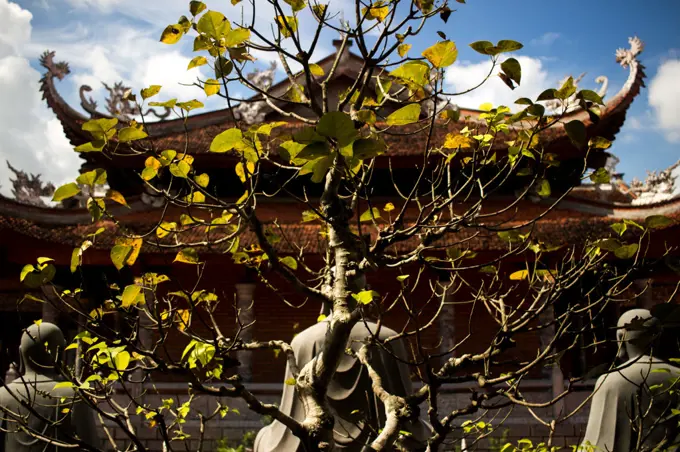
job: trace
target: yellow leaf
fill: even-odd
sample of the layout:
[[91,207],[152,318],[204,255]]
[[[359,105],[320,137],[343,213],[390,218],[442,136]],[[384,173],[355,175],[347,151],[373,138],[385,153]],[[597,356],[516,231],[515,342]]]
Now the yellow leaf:
[[446,41],[439,42],[425,50],[422,54],[435,68],[442,68],[452,65],[456,60],[459,53],[454,42],[446,40]]
[[528,270],[522,270],[514,272],[510,275],[510,280],[524,280],[528,278],[529,274]]
[[214,79],[207,79],[204,85],[204,90],[207,96],[211,96],[217,94],[220,90],[220,82]]
[[309,64],[309,69],[311,74],[317,77],[323,77],[325,74],[324,70],[319,65],[315,64]]
[[142,238],[130,238],[124,237],[122,238],[116,238],[116,245],[126,246],[130,247],[130,251],[124,263],[129,266],[133,266],[139,254],[143,242]]
[[462,135],[457,134],[449,133],[446,137],[443,147],[449,149],[470,148],[471,146],[469,138]]
[[209,182],[209,175],[204,173],[203,174],[196,176],[195,175],[195,180],[198,185],[204,188],[208,186]]
[[405,57],[405,56],[408,52],[412,46],[411,44],[402,44],[398,46],[398,53],[400,56],[401,57]]
[[395,207],[393,203],[390,202],[386,204],[383,209],[385,212],[389,212],[395,209]]
[[493,104],[488,102],[486,103],[484,103],[479,106],[479,110],[487,112],[493,109]]
[[119,192],[115,190],[108,190],[106,194],[106,197],[124,206],[128,206],[128,205],[123,195]]
[[189,326],[190,322],[191,314],[189,310],[185,309],[180,309],[176,311],[176,316],[177,326],[180,331],[185,331],[188,326]]
[[165,237],[170,234],[171,231],[175,231],[177,227],[177,223],[175,222],[162,222],[156,230],[156,234],[158,238],[162,238]]
[[178,42],[183,35],[182,26],[178,24],[173,24],[166,27],[162,33],[160,41],[166,44],[174,44]]
[[177,254],[173,262],[179,262],[191,264],[199,264],[199,257],[197,251],[193,248],[184,248]]

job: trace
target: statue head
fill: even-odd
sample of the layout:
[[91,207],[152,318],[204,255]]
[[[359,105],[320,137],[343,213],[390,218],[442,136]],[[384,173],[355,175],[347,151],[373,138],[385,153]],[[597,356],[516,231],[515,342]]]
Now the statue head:
[[20,353],[24,369],[24,373],[49,374],[54,372],[54,364],[59,353],[64,350],[66,343],[62,332],[56,325],[42,321],[41,323],[32,325],[26,329],[22,336],[20,346]]
[[619,350],[618,357],[623,359],[626,355],[629,359],[633,359],[648,353],[655,339],[659,336],[661,329],[661,323],[657,318],[653,317],[650,311],[645,309],[634,309],[624,313],[619,319],[617,323],[617,341],[619,344]]

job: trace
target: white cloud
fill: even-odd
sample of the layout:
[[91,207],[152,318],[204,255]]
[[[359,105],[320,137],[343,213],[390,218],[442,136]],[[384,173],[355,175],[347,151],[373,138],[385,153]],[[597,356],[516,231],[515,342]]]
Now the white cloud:
[[649,84],[649,104],[653,108],[656,122],[658,127],[664,132],[665,139],[671,143],[680,143],[680,59],[664,61],[659,68],[657,73]]
[[[541,59],[524,56],[516,57],[522,68],[521,85],[513,91],[496,75],[500,68],[495,69],[490,78],[480,87],[469,93],[453,97],[452,101],[462,107],[475,108],[486,102],[490,102],[496,105],[505,105],[514,110],[519,110],[514,103],[520,97],[536,98],[544,90],[550,87],[555,82],[544,67]],[[449,90],[455,92],[462,92],[479,84],[489,73],[491,66],[491,62],[471,63],[462,62],[453,66],[447,71],[446,80]]]
[[5,162],[7,159],[14,167],[33,173],[43,174],[43,179],[58,184],[62,183],[76,175],[80,161],[65,137],[61,125],[44,103],[37,88],[40,75],[21,54],[18,44],[29,40],[31,36],[31,13],[6,0],[0,0],[0,70],[0,97],[5,105],[12,107],[0,109],[0,191],[5,195],[10,195],[9,170]]
[[561,34],[556,32],[547,32],[540,37],[530,40],[530,44],[534,46],[549,46],[553,44],[557,40],[561,37]]

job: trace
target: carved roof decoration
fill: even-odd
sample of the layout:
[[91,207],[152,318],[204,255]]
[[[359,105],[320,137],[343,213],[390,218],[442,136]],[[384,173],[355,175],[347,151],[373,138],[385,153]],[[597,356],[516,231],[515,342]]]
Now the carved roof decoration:
[[[644,68],[637,58],[644,46],[638,38],[629,38],[630,48],[616,50],[616,61],[630,72],[623,88],[602,107],[599,121],[593,123],[587,111],[571,105],[563,121],[543,132],[540,137],[546,151],[556,154],[560,158],[582,158],[586,156],[585,150],[576,148],[567,137],[563,124],[575,119],[581,120],[586,126],[588,138],[598,135],[613,141],[625,121],[626,111],[644,86]],[[263,108],[261,99],[255,96],[232,109],[224,109],[192,115],[187,119],[169,119],[146,123],[147,132],[159,148],[170,149],[188,147],[188,152],[197,155],[207,153],[213,137],[227,128],[234,127],[234,114],[256,120],[264,117],[268,121],[276,112],[270,105]],[[41,84],[41,90],[47,103],[55,112],[64,127],[66,135],[74,146],[91,141],[91,137],[81,129],[83,123],[89,119],[66,104],[55,88],[54,79],[63,79],[69,72],[67,63],[53,64],[54,52],[50,52],[40,61],[47,70]],[[355,80],[364,63],[362,57],[350,52],[347,45],[340,56],[341,63],[334,75],[334,82],[342,83]],[[386,137],[390,148],[389,156],[409,157],[416,156],[423,151],[413,143],[421,141],[422,137],[412,135],[408,137]],[[120,118],[122,127],[133,112],[126,102],[125,87],[119,84],[110,89],[111,95],[107,110]],[[464,117],[474,121],[481,112],[474,109],[460,108],[462,118],[459,122],[435,128],[433,145],[441,145],[447,133],[460,130],[466,125]],[[291,81],[287,78],[273,85],[273,67],[253,77],[253,81],[267,86],[270,93],[281,96],[291,87]],[[495,142],[496,151],[502,153],[507,147],[506,141],[514,139],[521,128],[515,127]],[[96,112],[91,100],[85,99],[84,92],[89,91],[89,87],[81,87],[83,106],[90,114],[106,117],[112,116]],[[337,56],[337,51],[316,63],[328,73]],[[292,123],[278,129],[276,133],[289,134],[303,123]],[[604,165],[607,154],[601,151],[602,156],[589,163],[592,168]],[[601,77],[596,80],[601,84],[600,94],[604,94],[607,83],[606,78]],[[97,159],[97,155],[83,154],[84,159]],[[407,125],[403,131],[409,130]]]

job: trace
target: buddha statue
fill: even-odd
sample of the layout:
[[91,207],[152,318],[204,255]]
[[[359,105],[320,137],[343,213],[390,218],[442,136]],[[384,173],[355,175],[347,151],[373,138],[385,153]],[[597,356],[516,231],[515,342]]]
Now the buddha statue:
[[86,448],[58,447],[62,445],[77,445],[79,440],[94,447],[99,447],[92,410],[82,401],[78,401],[74,389],[69,387],[54,387],[61,380],[53,365],[66,344],[61,330],[54,324],[43,322],[29,326],[25,331],[21,339],[20,348],[21,363],[24,370],[23,374],[10,383],[0,388],[0,452],[41,452],[61,450],[86,450]]
[[634,309],[623,314],[617,324],[617,341],[619,345],[619,358],[627,360],[612,371],[599,377],[595,385],[586,433],[580,450],[593,450],[588,447],[593,445],[596,451],[627,452],[633,451],[674,450],[680,440],[680,429],[677,416],[673,416],[672,410],[679,409],[680,369],[652,356],[654,342],[661,332],[660,322],[646,309]]
[[[385,420],[383,403],[375,396],[371,388],[372,383],[365,368],[356,358],[345,353],[327,390],[327,399],[335,417],[334,438],[337,449],[349,452],[360,452],[368,450],[368,446],[377,435]],[[381,377],[384,388],[391,394],[405,396],[413,393],[408,366],[403,362],[408,362],[408,355],[403,340],[389,342],[385,345],[388,351],[378,346],[372,346],[369,355],[371,364]],[[304,330],[290,342],[299,369],[309,362],[322,350],[331,317],[330,308],[324,307],[321,311],[329,317]],[[302,452],[300,441],[285,425],[276,421],[259,431],[254,444],[254,452]],[[394,330],[370,321],[359,321],[351,331],[348,346],[357,352],[362,346],[366,338],[376,336],[382,341],[397,334]],[[305,420],[305,411],[293,385],[284,385],[279,410],[299,421]],[[419,419],[405,424],[401,429],[410,433],[407,439],[409,450],[417,451],[424,449],[430,430],[426,423]],[[355,279],[352,289],[356,292],[365,287],[365,277]],[[288,364],[285,371],[285,380],[294,377]]]

